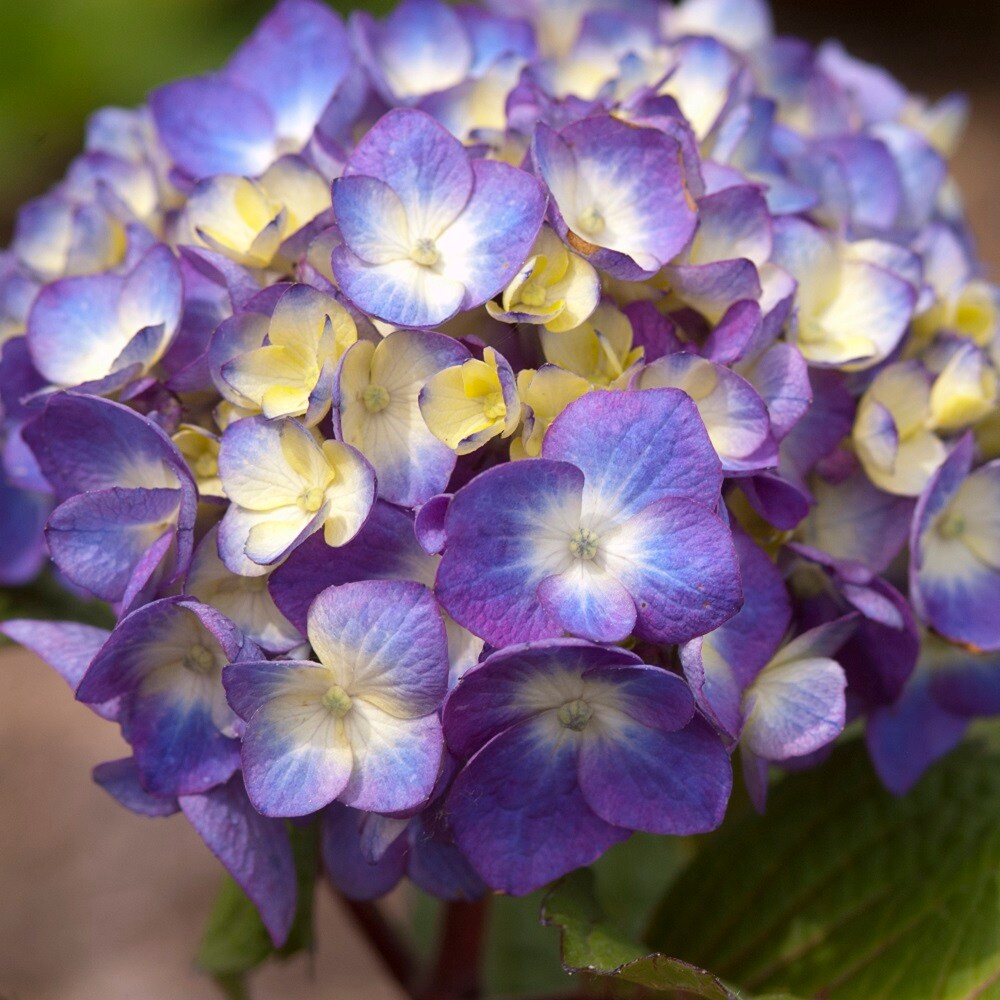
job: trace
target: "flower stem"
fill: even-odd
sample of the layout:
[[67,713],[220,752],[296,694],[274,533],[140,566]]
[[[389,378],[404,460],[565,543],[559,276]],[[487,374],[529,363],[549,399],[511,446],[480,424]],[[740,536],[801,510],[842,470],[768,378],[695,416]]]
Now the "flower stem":
[[486,942],[490,896],[473,902],[457,901],[446,903],[443,908],[435,961],[427,983],[417,995],[420,1000],[478,1000],[482,995],[482,966]]

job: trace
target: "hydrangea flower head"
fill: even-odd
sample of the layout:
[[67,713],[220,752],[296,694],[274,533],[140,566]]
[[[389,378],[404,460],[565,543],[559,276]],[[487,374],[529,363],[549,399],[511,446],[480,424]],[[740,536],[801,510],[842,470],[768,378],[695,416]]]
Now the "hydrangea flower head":
[[1000,713],[1000,291],[985,278],[948,166],[967,110],[959,97],[930,103],[839,47],[776,36],[765,0],[490,0],[482,5],[404,0],[382,20],[357,12],[345,23],[319,0],[282,0],[220,71],[159,86],[141,108],[100,110],[88,124],[85,148],[53,190],[23,207],[0,265],[0,583],[29,583],[48,558],[68,586],[111,605],[113,628],[13,620],[1,630],[47,659],[88,707],[120,726],[130,752],[94,772],[105,791],[142,816],[184,815],[257,906],[275,943],[288,938],[298,893],[289,828],[316,828],[326,876],[346,897],[371,900],[405,877],[446,900],[536,890],[639,830],[671,837],[710,831],[723,822],[737,753],[753,805],[765,809],[771,768],[820,767],[834,742],[856,721],[883,783],[901,794],[981,716]]

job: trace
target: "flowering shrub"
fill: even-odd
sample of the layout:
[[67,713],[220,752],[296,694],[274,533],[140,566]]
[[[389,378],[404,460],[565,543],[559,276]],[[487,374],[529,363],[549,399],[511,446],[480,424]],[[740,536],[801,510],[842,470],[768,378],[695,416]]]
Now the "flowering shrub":
[[27,581],[48,555],[66,584],[111,603],[115,628],[9,620],[2,630],[44,656],[94,711],[121,726],[133,756],[98,767],[95,780],[131,810],[155,817],[182,810],[256,906],[276,946],[287,940],[296,910],[295,831],[318,825],[325,876],[349,899],[377,898],[404,877],[444,900],[530,892],[596,859],[635,831],[676,836],[715,831],[728,811],[735,755],[752,805],[764,811],[773,769],[821,768],[847,723],[859,722],[876,773],[893,793],[907,792],[978,716],[1000,713],[1000,295],[982,278],[948,164],[965,116],[960,98],[929,104],[839,48],[774,36],[762,1],[491,0],[485,8],[406,0],[383,22],[358,13],[345,25],[318,0],[283,0],[220,72],[161,86],[141,109],[98,111],[63,182],[23,210],[0,274],[3,429],[1,582]]

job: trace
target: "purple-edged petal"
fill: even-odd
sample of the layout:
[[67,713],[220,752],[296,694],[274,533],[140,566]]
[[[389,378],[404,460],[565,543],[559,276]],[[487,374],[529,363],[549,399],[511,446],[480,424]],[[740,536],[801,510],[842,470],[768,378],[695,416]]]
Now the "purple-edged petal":
[[813,399],[807,365],[799,350],[792,345],[782,342],[771,346],[749,364],[740,367],[740,373],[757,391],[767,406],[771,429],[776,439],[782,439],[806,413]]
[[258,96],[271,110],[277,134],[282,139],[295,142],[299,149],[306,144],[335,91],[352,67],[349,39],[341,19],[324,4],[308,0],[283,0],[258,26],[248,40],[242,44],[227,66],[225,76]]
[[543,441],[543,458],[569,462],[581,469],[585,477],[584,508],[622,521],[654,501],[667,497],[684,496],[715,508],[722,480],[720,464],[695,405],[685,393],[675,389],[658,389],[638,392],[603,392],[586,394],[570,404],[550,426]]
[[[394,191],[404,206],[414,239],[424,237],[436,240],[447,227],[456,220],[468,201],[474,185],[473,168],[461,143],[428,115],[417,110],[397,109],[383,116],[353,151],[344,172],[345,177],[360,175],[380,180]],[[335,211],[337,197],[335,184]]]
[[178,812],[180,807],[177,798],[170,796],[164,797],[152,795],[143,788],[139,779],[139,773],[134,759],[130,757],[99,764],[93,770],[93,780],[123,806],[136,814],[151,817],[165,817]]
[[[656,271],[680,252],[695,230],[696,213],[685,183],[678,142],[656,129],[637,128],[611,116],[584,119],[557,133],[542,123],[536,131],[532,149],[535,167],[551,193],[553,223],[558,232],[598,267],[626,280],[638,280]],[[615,156],[608,156],[608,149],[615,149]]]
[[185,522],[193,524],[196,493],[194,483],[183,459],[169,438],[156,423],[123,405],[93,396],[59,393],[49,399],[42,414],[25,428],[24,436],[38,460],[42,471],[61,500],[79,493],[116,487],[179,488],[185,493]]
[[243,773],[249,798],[257,810],[267,816],[300,816],[314,812],[337,798],[350,780],[354,758],[343,720],[324,706],[321,700],[332,681],[327,670],[319,665],[301,661],[279,661],[273,665],[265,661],[240,665],[226,670],[224,678],[231,703],[242,713],[248,713],[251,705],[255,707],[243,739],[242,754]]
[[447,640],[440,610],[431,592],[419,583],[401,580],[368,580],[326,589],[316,598],[309,609],[307,625],[308,639],[321,662],[340,675],[337,680],[355,696],[400,720],[417,720],[423,725],[422,717],[437,710],[447,690]]
[[829,658],[815,656],[808,658],[774,662],[760,673],[747,692],[744,707],[746,719],[740,741],[755,755],[766,760],[782,760],[807,754],[829,743],[839,735],[845,724],[845,697],[846,678],[840,664]]
[[386,264],[408,258],[411,248],[412,240],[405,207],[396,191],[387,183],[377,178],[364,175],[354,176],[348,175],[337,180],[334,187],[333,202],[339,229],[344,241],[354,255],[367,264]]
[[713,830],[722,822],[732,785],[732,770],[726,750],[710,726],[697,716],[682,730],[665,732],[636,723],[596,727],[592,735],[589,725],[581,742],[578,771],[581,791],[589,805],[599,816],[615,825],[659,834],[686,835]]
[[453,497],[445,521],[447,542],[434,589],[444,608],[455,620],[496,647],[562,634],[563,628],[535,597],[540,582],[570,566],[569,538],[579,525],[583,473],[565,462],[535,460],[505,464],[480,474]]
[[262,173],[277,156],[274,118],[267,105],[258,95],[220,77],[206,76],[171,83],[154,91],[150,97],[150,106],[157,133],[175,164],[194,180],[218,174],[231,174],[254,177]]
[[706,507],[687,498],[673,497],[652,503],[608,535],[601,547],[608,571],[622,583],[638,607],[636,635],[653,641],[667,643],[682,642],[716,628],[739,611],[743,598],[737,559],[728,527]]
[[817,475],[810,484],[816,502],[799,528],[799,535],[805,543],[838,559],[861,562],[875,572],[884,573],[905,543],[915,502],[911,498],[892,495],[877,489],[860,468],[844,479],[831,482]]
[[471,69],[474,55],[470,37],[457,13],[439,0],[403,0],[381,24],[363,12],[355,12],[351,22],[353,39],[383,99],[390,104],[408,103],[422,96],[444,90],[465,80]]
[[629,592],[616,577],[590,562],[576,560],[568,570],[543,580],[537,588],[538,599],[547,612],[562,626],[564,631],[596,642],[620,642],[630,635],[636,623],[636,606]]
[[738,736],[743,723],[742,698],[744,690],[777,650],[791,620],[791,605],[781,573],[769,557],[742,531],[733,534],[734,547],[738,555],[744,602],[739,612],[717,629],[681,647],[680,656],[685,675],[702,710],[733,738]]
[[971,460],[971,439],[967,436],[956,446],[926,488],[916,507],[911,535],[910,593],[915,609],[922,618],[947,637],[986,650],[1000,649],[1000,626],[996,613],[1000,595],[1000,527],[997,513],[1000,496],[1000,463],[992,462],[966,476]]
[[423,327],[436,326],[453,316],[460,308],[465,292],[462,283],[408,259],[379,264],[368,264],[342,244],[334,250],[332,261],[335,275],[345,294],[360,308],[389,323],[403,327]]
[[750,383],[732,370],[690,353],[678,353],[664,356],[643,368],[636,383],[640,389],[677,388],[687,393],[695,403],[725,472],[730,473],[747,472],[778,464],[778,451],[771,433],[769,414],[764,401]]
[[595,675],[618,668],[614,680],[624,711],[639,722],[648,723],[648,711],[665,727],[677,721],[676,690],[653,685],[661,703],[649,697],[644,667],[636,655],[623,649],[598,646],[578,639],[557,639],[543,643],[526,643],[497,651],[464,676],[445,702],[443,721],[449,747],[458,757],[469,757],[501,731],[540,712],[559,706],[563,699],[563,688],[575,696],[583,692],[583,675],[589,672]]
[[239,747],[234,735],[235,718],[226,703],[220,679],[223,665],[260,652],[229,621],[212,608],[186,598],[166,598],[145,606],[123,618],[94,658],[77,689],[78,700],[97,705],[116,697],[122,698],[121,717],[124,732],[132,745],[144,788],[155,795],[197,794],[227,780],[239,764]]
[[419,718],[399,719],[368,701],[358,699],[347,720],[354,758],[350,780],[340,795],[340,800],[353,808],[389,813],[411,810],[427,801],[435,786],[443,759],[444,742],[440,722],[436,713]]
[[319,535],[309,538],[293,551],[285,562],[270,576],[269,588],[277,606],[304,635],[309,606],[320,592],[331,586],[362,580],[390,578],[415,580],[430,586],[433,582],[437,561],[420,548],[415,537],[412,517],[400,509],[382,501],[377,501],[368,520],[357,536],[345,545],[332,550]]
[[473,191],[461,214],[442,234],[436,243],[442,257],[442,266],[449,277],[460,282],[466,288],[461,308],[469,309],[481,304],[502,290],[513,278],[530,253],[543,221],[545,210],[545,196],[538,182],[527,172],[506,164],[476,159],[472,165],[475,179]]
[[362,832],[361,827],[367,815],[337,803],[333,803],[322,812],[321,847],[324,870],[339,892],[351,900],[370,900],[382,896],[395,887],[405,873],[407,858],[407,838],[401,833],[375,861],[366,856],[361,847]]
[[479,751],[457,777],[445,805],[458,844],[483,880],[495,889],[515,895],[524,895],[573,869],[596,860],[607,848],[627,838],[630,832],[603,821],[591,810],[577,784],[577,748],[574,738],[558,741],[558,724],[546,719],[523,721],[499,734]]
[[866,732],[866,741],[875,769],[883,783],[893,794],[902,795],[911,789],[931,764],[948,753],[960,743],[968,727],[969,719],[951,712],[940,706],[929,690],[930,672],[921,668],[911,678],[900,699],[893,704],[876,708],[869,717]]
[[70,580],[108,601],[122,600],[128,590],[134,573],[147,553],[162,536],[170,537],[163,528],[176,520],[181,507],[181,492],[175,489],[127,489],[116,488],[73,496],[54,510],[45,531],[53,561]]
[[237,774],[226,784],[201,795],[182,796],[179,801],[185,816],[209,848],[256,906],[275,946],[280,947],[287,939],[295,914],[298,890],[292,849],[284,824],[258,815],[249,801],[241,779]]
[[33,363],[45,378],[56,385],[71,386],[104,378],[110,371],[134,330],[127,332],[122,329],[118,316],[118,302],[122,287],[122,279],[112,273],[66,278],[46,286],[37,297],[29,314],[27,340]]

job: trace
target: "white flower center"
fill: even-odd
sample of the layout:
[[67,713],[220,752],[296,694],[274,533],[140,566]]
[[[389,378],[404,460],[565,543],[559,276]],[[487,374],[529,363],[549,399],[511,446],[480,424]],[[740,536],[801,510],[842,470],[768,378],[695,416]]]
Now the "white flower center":
[[368,411],[373,414],[380,412],[386,408],[391,400],[388,392],[383,386],[372,383],[366,386],[362,394],[362,399],[365,406]]
[[440,259],[440,254],[433,239],[427,238],[420,238],[413,245],[410,252],[410,256],[413,261],[423,266],[430,267],[434,266]]
[[595,236],[599,234],[605,229],[606,223],[603,216],[596,206],[591,206],[578,217],[578,228],[586,235],[591,236]]
[[215,657],[210,649],[201,643],[193,643],[184,654],[183,663],[184,667],[193,673],[201,675],[207,675],[213,670],[216,664]]
[[559,709],[557,715],[559,721],[562,726],[575,732],[580,732],[584,730],[593,715],[593,711],[587,702],[580,698],[565,702]]
[[340,685],[334,684],[324,694],[321,699],[321,703],[330,713],[338,718],[344,718],[352,708],[352,700],[350,696]]
[[598,551],[599,540],[596,533],[590,529],[581,527],[570,537],[569,548],[574,557],[583,560],[594,560]]
[[316,487],[312,487],[301,494],[298,499],[298,503],[303,510],[308,513],[316,513],[323,505],[325,498],[325,492],[322,488]]

